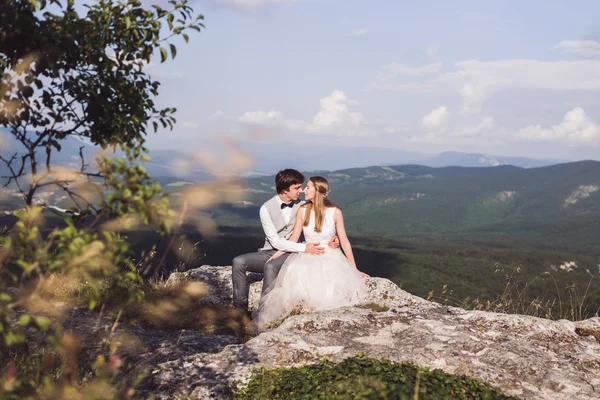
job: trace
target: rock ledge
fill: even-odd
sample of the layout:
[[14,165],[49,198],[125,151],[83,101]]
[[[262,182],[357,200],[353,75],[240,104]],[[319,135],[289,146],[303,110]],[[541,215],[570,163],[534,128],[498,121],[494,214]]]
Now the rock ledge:
[[[230,393],[230,386],[235,380],[247,381],[253,367],[287,367],[317,362],[325,355],[335,362],[362,352],[369,357],[411,362],[417,365],[441,369],[449,373],[469,375],[502,389],[505,393],[527,399],[600,399],[600,345],[594,334],[600,332],[600,317],[577,322],[564,320],[552,321],[533,317],[466,310],[440,305],[409,294],[387,279],[371,278],[366,281],[368,294],[364,302],[387,306],[390,310],[377,312],[367,308],[353,307],[289,317],[277,328],[260,334],[243,344],[229,344],[217,352],[197,352],[176,360],[160,363],[153,372],[152,385],[158,398],[168,398],[177,393],[200,399],[219,399]],[[203,266],[183,273],[173,273],[168,281],[173,283],[188,280],[199,280],[208,284],[212,291],[205,301],[212,303],[227,303],[231,301],[231,267]],[[261,288],[260,274],[251,277],[250,308],[256,307]],[[576,332],[592,332],[584,337]]]

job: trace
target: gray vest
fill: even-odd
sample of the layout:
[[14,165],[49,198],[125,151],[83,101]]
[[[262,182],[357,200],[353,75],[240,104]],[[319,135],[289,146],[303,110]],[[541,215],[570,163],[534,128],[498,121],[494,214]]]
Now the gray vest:
[[[293,205],[290,217],[290,221],[286,224],[282,213],[280,204],[277,199],[277,195],[264,203],[264,205],[268,211],[274,225],[277,230],[279,237],[287,239],[291,236],[295,223],[296,215],[298,210],[304,203],[304,201],[298,201]],[[274,248],[265,236],[265,243],[262,249],[258,250],[273,250]]]

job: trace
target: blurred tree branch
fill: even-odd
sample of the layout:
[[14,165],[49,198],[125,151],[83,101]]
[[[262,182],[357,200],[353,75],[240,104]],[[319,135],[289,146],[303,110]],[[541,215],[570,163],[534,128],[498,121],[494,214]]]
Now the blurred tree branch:
[[[173,59],[176,55],[176,46],[170,41],[180,35],[188,42],[187,31],[203,29],[202,15],[195,16],[185,0],[172,0],[168,11],[158,5],[146,9],[139,0],[99,0],[85,6],[88,12],[79,16],[72,0],[0,0],[0,126],[6,128],[23,148],[10,157],[0,157],[10,174],[2,176],[6,187],[13,183],[22,195],[27,206],[31,206],[37,190],[51,186],[63,189],[72,199],[76,191],[71,185],[81,178],[100,185],[106,176],[100,169],[91,171],[80,150],[81,166],[67,179],[55,177],[52,155],[61,151],[63,141],[73,138],[82,139],[91,146],[119,148],[137,158],[147,150],[143,145],[150,130],[158,131],[159,126],[173,128],[175,108],[158,108],[154,102],[159,86],[144,69],[154,54],[160,55],[162,63],[168,58],[167,47]],[[74,202],[75,212],[90,211],[97,213],[103,207],[91,209],[89,202]]]

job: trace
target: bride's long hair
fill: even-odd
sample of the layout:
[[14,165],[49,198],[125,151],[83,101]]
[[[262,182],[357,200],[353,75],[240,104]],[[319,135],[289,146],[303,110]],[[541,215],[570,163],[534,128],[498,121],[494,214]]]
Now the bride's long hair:
[[307,203],[304,218],[304,226],[308,226],[310,220],[311,212],[314,208],[315,214],[315,232],[321,232],[326,209],[332,207],[337,207],[334,203],[328,199],[329,191],[329,184],[327,180],[320,176],[313,176],[308,179],[313,183],[315,190],[315,195],[311,202]]

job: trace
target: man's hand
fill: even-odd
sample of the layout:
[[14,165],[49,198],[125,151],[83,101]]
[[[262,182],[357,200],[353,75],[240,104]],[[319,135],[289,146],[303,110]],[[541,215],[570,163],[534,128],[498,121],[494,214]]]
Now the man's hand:
[[325,253],[325,248],[320,246],[320,242],[315,242],[311,243],[307,243],[305,252],[311,254],[317,255],[321,255]]
[[331,240],[329,241],[328,246],[334,249],[339,248],[340,246],[339,238],[337,236],[333,236]]
[[287,253],[279,250],[271,257],[266,261],[269,262],[273,260],[278,258],[284,254],[286,254]]

